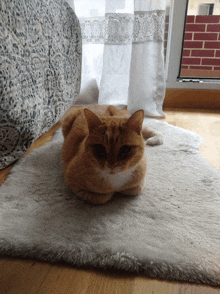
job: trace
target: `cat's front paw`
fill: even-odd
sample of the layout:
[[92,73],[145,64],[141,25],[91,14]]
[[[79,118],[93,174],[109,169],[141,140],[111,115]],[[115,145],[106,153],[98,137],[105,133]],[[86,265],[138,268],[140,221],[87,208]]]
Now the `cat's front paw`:
[[131,195],[135,196],[139,194],[140,194],[141,190],[142,192],[143,187],[144,186],[140,185],[139,186],[124,190],[120,191],[121,194],[128,195],[130,196]]
[[76,195],[81,198],[93,204],[98,205],[104,204],[111,200],[114,193],[110,193],[102,194],[92,192],[83,190],[79,191],[77,191]]
[[102,194],[98,195],[94,197],[89,197],[91,198],[86,200],[90,202],[93,204],[97,205],[101,205],[106,203],[112,199],[113,194]]

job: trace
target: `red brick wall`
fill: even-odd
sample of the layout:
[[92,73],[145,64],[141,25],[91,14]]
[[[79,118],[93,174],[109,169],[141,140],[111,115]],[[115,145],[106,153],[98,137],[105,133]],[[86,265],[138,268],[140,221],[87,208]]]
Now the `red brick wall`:
[[208,70],[213,71],[220,70],[220,16],[215,15],[201,16],[195,16],[191,15],[187,17],[184,44],[183,54],[182,61],[182,70]]

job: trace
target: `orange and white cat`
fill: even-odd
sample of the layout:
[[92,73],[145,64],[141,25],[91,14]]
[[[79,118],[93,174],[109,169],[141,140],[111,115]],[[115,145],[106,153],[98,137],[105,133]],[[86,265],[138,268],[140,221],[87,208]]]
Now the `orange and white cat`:
[[144,110],[137,110],[129,119],[124,110],[120,110],[114,106],[104,105],[91,105],[84,107],[71,107],[61,121],[64,140],[62,153],[64,178],[67,185],[76,195],[94,204],[103,204],[110,200],[115,192],[119,192],[128,195],[136,195],[140,193],[143,188],[147,168],[145,156],[144,155],[145,145],[143,137],[148,138],[147,144],[154,145],[162,144],[162,136],[146,128],[141,129],[144,117]]

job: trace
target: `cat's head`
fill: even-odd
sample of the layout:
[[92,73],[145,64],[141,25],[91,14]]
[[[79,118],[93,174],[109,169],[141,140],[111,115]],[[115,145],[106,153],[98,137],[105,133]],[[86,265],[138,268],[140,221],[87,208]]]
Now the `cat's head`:
[[89,133],[85,145],[85,152],[88,160],[94,164],[94,166],[102,170],[109,170],[110,173],[115,173],[127,170],[136,165],[137,165],[144,155],[144,140],[141,132],[144,115],[144,110],[137,110],[130,118],[113,116],[103,116],[99,117],[88,109],[84,109],[84,112],[88,126]]

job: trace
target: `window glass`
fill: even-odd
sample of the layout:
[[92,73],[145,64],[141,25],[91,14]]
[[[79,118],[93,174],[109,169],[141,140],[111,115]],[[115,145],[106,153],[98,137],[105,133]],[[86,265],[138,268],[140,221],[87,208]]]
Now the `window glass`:
[[184,43],[182,52],[181,65],[180,77],[215,78],[213,79],[220,78],[220,0],[188,0],[187,14],[185,22],[185,28]]

